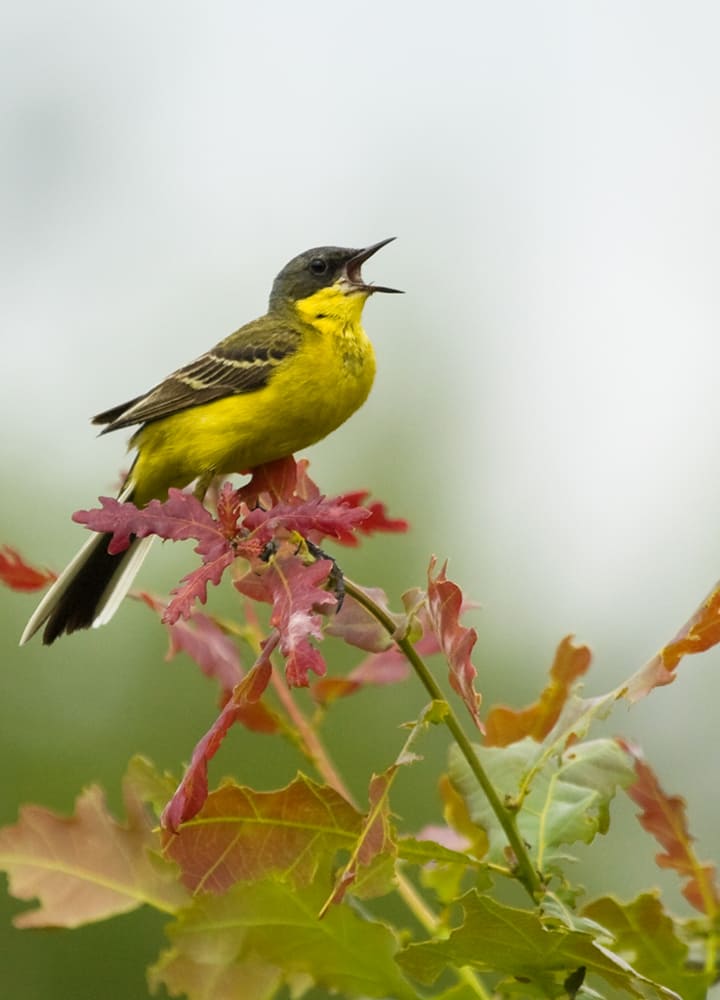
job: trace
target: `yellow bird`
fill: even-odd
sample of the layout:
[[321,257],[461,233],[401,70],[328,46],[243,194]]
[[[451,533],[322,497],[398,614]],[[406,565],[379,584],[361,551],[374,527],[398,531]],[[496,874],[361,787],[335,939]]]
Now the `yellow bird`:
[[[143,507],[153,498],[166,499],[169,487],[182,488],[197,480],[196,493],[202,497],[214,476],[240,472],[289,455],[324,438],[346,420],[365,402],[375,377],[375,352],[360,322],[364,304],[373,292],[395,293],[399,290],[363,282],[361,265],[391,240],[387,239],[363,249],[324,247],[311,249],[292,259],[275,278],[266,314],[240,328],[196,360],[173,373],[147,393],[95,416],[93,423],[105,425],[102,433],[140,424],[129,445],[138,452],[118,498]],[[91,537],[46,594],[22,633],[21,645],[44,626],[43,642],[50,645],[61,634],[108,623],[127,593],[153,538],[135,539],[126,551],[111,556],[107,550],[110,534],[96,534]]]

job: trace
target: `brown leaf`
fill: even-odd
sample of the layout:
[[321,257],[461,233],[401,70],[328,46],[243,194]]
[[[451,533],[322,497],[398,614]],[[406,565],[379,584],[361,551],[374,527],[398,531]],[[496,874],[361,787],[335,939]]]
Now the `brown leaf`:
[[651,692],[654,688],[672,683],[676,676],[675,670],[682,658],[686,655],[704,652],[720,642],[720,583],[719,581],[701,605],[670,642],[630,679],[626,687],[625,696],[630,702],[636,702]]
[[637,816],[643,828],[655,838],[664,850],[655,859],[659,867],[673,869],[685,882],[682,890],[685,897],[691,905],[711,918],[716,917],[720,911],[720,891],[715,865],[699,861],[693,846],[693,838],[689,833],[686,814],[686,803],[680,796],[668,796],[662,788],[652,768],[644,761],[638,748],[618,740],[621,745],[633,758],[637,780],[626,789],[627,794],[643,811]]
[[73,927],[130,911],[146,903],[166,912],[173,912],[187,900],[187,894],[168,869],[151,858],[150,852],[160,850],[159,840],[142,806],[126,782],[125,797],[128,819],[125,825],[120,825],[108,811],[103,791],[95,785],[87,789],[77,798],[74,816],[64,817],[36,805],[22,807],[18,824],[0,829],[0,864],[8,873],[11,893],[20,900],[40,899],[38,907],[18,915],[14,920],[16,927]]

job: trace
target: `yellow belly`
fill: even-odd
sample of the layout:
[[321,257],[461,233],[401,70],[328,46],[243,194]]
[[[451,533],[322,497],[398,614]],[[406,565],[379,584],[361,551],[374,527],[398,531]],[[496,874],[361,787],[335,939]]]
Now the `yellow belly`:
[[131,441],[139,451],[130,476],[135,484],[134,501],[141,506],[153,498],[164,498],[170,486],[182,488],[200,476],[246,471],[258,465],[291,454],[318,441],[338,427],[363,404],[371,388],[375,372],[374,350],[359,322],[343,325],[324,317],[321,322],[305,326],[301,348],[274,369],[267,386],[253,392],[226,397],[143,425]]

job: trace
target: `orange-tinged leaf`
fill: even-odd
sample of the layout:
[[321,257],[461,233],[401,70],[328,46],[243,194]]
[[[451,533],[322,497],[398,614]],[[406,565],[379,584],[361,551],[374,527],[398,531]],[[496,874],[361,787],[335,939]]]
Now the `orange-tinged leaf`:
[[486,719],[486,744],[490,746],[506,746],[529,736],[540,743],[553,728],[578,678],[585,674],[590,667],[591,655],[589,647],[573,645],[573,636],[566,636],[559,645],[550,672],[550,681],[536,702],[526,708],[517,710],[501,705],[492,707]]
[[720,583],[719,581],[701,605],[670,642],[630,679],[626,687],[625,696],[630,702],[636,702],[651,692],[654,688],[672,683],[676,676],[676,668],[684,656],[706,651],[720,642]]
[[151,856],[150,851],[160,851],[159,840],[142,806],[126,782],[125,795],[128,823],[120,825],[108,811],[103,791],[95,785],[78,796],[74,816],[63,817],[37,805],[22,807],[18,824],[0,829],[0,865],[8,874],[11,893],[21,900],[39,899],[39,906],[15,917],[17,927],[75,927],[134,909],[146,903],[166,912],[173,913],[187,901],[187,894],[170,868]]
[[209,795],[202,809],[193,820],[182,825],[175,834],[165,835],[165,854],[180,865],[184,884],[194,892],[222,893],[235,883],[254,881],[271,873],[280,874],[296,885],[307,884],[313,879],[320,865],[328,863],[338,848],[352,849],[363,820],[356,810],[332,788],[318,785],[300,774],[289,786],[275,791],[262,792],[228,783]]
[[693,846],[693,838],[689,833],[686,814],[686,803],[681,797],[667,795],[662,788],[653,770],[645,761],[637,748],[618,740],[624,749],[633,757],[636,776],[636,781],[626,789],[629,796],[643,811],[637,816],[643,828],[654,836],[663,849],[655,858],[659,867],[673,869],[685,882],[682,890],[685,897],[691,905],[711,918],[715,918],[720,912],[720,888],[715,865],[699,861]]
[[41,589],[54,579],[56,575],[48,570],[38,568],[27,563],[18,551],[8,546],[0,546],[0,582],[14,590],[24,592],[31,592]]

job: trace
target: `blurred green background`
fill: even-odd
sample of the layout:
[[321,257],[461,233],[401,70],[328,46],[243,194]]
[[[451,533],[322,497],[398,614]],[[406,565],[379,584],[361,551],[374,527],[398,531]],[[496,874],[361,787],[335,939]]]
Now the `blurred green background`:
[[[328,493],[366,486],[414,525],[410,536],[375,540],[342,558],[347,572],[393,596],[422,581],[431,552],[450,560],[450,573],[481,606],[476,661],[486,702],[533,699],[561,637],[572,631],[597,654],[587,691],[605,691],[642,664],[682,623],[720,574],[719,377],[720,9],[713,3],[368,2],[364,4],[110,3],[29,1],[0,14],[0,203],[2,207],[2,537],[37,562],[61,568],[83,539],[69,514],[112,490],[125,459],[123,434],[97,440],[88,417],[143,390],[264,309],[272,277],[292,255],[312,245],[360,245],[398,235],[367,269],[368,277],[407,290],[405,297],[371,300],[364,316],[378,354],[378,380],[368,404],[338,434],[309,451],[314,476]],[[176,773],[214,714],[214,692],[185,660],[164,663],[165,637],[146,609],[129,603],[108,628],[45,647],[15,645],[36,598],[3,592],[0,599],[3,687],[0,705],[0,822],[14,822],[20,803],[39,802],[67,813],[82,786],[99,780],[116,808],[125,762],[138,750]],[[0,972],[6,997],[86,1000],[145,997],[144,968],[163,944],[161,918],[141,912],[76,932],[18,933],[9,924],[19,905],[3,899],[0,916]],[[607,728],[639,740],[669,790],[685,794],[701,856],[718,855],[718,654],[684,663],[678,682],[630,711],[619,709]],[[368,692],[334,710],[326,728],[340,766],[361,796],[371,771],[388,765],[403,738],[397,727],[425,702],[413,681],[400,689]],[[683,908],[674,880],[653,866],[653,848],[622,801],[607,841],[590,852],[578,876],[593,890],[612,889],[624,897],[657,883]],[[289,781],[299,760],[277,741],[233,731],[213,769],[268,788]],[[426,744],[426,760],[403,775],[395,808],[408,831],[438,816],[434,785],[447,743],[438,732]],[[164,591],[185,571],[190,549],[164,547],[148,562],[142,583]]]

